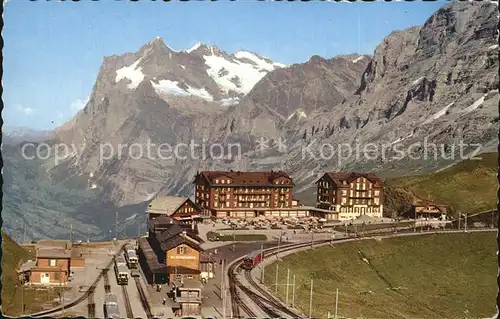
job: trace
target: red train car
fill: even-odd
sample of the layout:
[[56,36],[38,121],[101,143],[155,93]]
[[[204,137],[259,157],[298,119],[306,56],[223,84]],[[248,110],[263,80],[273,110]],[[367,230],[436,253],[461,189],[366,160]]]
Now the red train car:
[[262,252],[260,251],[256,251],[252,253],[248,255],[247,255],[243,261],[242,268],[246,270],[250,270],[252,269],[262,261]]

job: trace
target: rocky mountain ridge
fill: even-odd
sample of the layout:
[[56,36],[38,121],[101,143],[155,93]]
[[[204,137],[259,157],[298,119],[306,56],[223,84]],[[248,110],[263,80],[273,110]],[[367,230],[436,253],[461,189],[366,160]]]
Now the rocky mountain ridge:
[[[141,203],[159,194],[175,194],[192,195],[192,178],[198,169],[226,169],[255,170],[284,169],[290,172],[297,184],[296,196],[307,198],[313,191],[311,185],[324,171],[345,170],[375,171],[385,176],[434,171],[460,160],[460,155],[473,155],[479,143],[481,153],[496,149],[498,126],[498,9],[495,4],[455,2],[445,5],[429,18],[424,25],[393,32],[376,48],[373,56],[347,55],[327,59],[315,56],[305,63],[285,66],[247,52],[229,55],[219,49],[200,44],[189,50],[175,52],[157,38],[143,46],[138,52],[105,58],[88,104],[74,119],[57,129],[51,139],[52,143],[76,144],[78,150],[56,165],[46,164],[45,168],[54,184],[60,183],[70,176],[77,176],[98,194],[100,199],[118,206]],[[185,152],[180,156],[147,156],[131,150],[133,145],[162,144],[172,146],[193,143],[218,146],[227,151],[232,143],[240,146],[238,153],[201,157],[200,145],[194,155]],[[436,151],[429,152],[426,143],[434,143]],[[457,147],[460,143],[467,145],[462,151]],[[124,151],[118,152],[122,144]]]

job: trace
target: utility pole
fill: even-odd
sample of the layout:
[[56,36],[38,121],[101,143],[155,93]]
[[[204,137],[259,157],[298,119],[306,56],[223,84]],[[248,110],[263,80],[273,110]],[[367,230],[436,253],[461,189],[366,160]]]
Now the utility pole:
[[286,293],[286,301],[285,305],[288,306],[288,301],[289,301],[288,297],[289,293],[289,286],[290,282],[289,284],[290,269],[288,267],[287,272],[287,276]]
[[280,251],[281,239],[282,235],[281,237],[281,233],[280,231],[280,235],[278,239],[278,247],[277,256],[276,254],[278,261],[280,258]]
[[464,232],[467,232],[467,217],[468,213],[465,213],[465,219]]
[[295,273],[293,276],[293,285],[292,300],[292,307],[294,307],[295,303]]
[[458,230],[460,230],[461,215],[463,214],[459,213],[458,218]]
[[312,305],[313,297],[312,299],[313,295],[313,279],[311,279],[310,289],[310,293],[309,310],[309,318],[312,318]]
[[235,231],[233,227],[233,234],[232,232],[233,237],[232,235],[233,239],[232,246],[232,251],[235,252]]
[[24,231],[23,242],[24,243],[26,243],[26,222],[23,220]]
[[264,262],[263,264],[264,260],[264,257],[263,244],[261,244],[261,260],[260,264],[261,270],[261,283],[264,284]]
[[336,296],[335,311],[335,317],[333,318],[337,319],[338,317],[338,288],[337,288],[336,292]]
[[23,282],[21,287],[22,289],[22,315],[24,316],[25,307],[24,300],[24,284]]
[[278,284],[279,276],[278,272],[279,268],[278,268],[279,266],[277,262],[276,265],[276,275],[275,290],[276,295],[278,292]]
[[118,212],[116,212],[115,228],[115,238],[118,239]]
[[222,306],[222,317],[225,319],[226,317],[226,297],[225,278],[225,273],[224,266],[225,268],[224,259],[222,259],[221,278],[221,288]]

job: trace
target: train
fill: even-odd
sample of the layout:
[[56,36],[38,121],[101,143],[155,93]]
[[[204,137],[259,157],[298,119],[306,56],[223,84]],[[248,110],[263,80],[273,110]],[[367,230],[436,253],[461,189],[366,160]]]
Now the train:
[[138,261],[138,257],[135,249],[136,248],[131,245],[127,245],[125,248],[125,254],[129,270],[130,269],[137,269]]
[[120,316],[118,304],[118,299],[116,295],[112,293],[108,293],[105,295],[104,302],[104,315],[106,319],[117,319],[121,318]]
[[244,258],[243,263],[241,267],[246,270],[250,270],[252,269],[262,261],[263,253],[259,250],[260,251],[255,251],[251,253]]
[[129,273],[125,259],[123,256],[120,255],[115,258],[115,273],[118,285],[128,285],[128,277]]

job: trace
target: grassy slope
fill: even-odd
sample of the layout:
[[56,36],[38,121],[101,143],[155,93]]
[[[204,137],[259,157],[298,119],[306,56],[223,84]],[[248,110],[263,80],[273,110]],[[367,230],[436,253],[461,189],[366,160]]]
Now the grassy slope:
[[463,212],[476,213],[496,208],[496,202],[498,185],[496,178],[498,167],[497,161],[498,153],[490,153],[486,154],[481,154],[482,160],[466,160],[459,163],[442,171],[426,175],[418,176],[410,176],[392,179],[385,182],[388,187],[401,187],[412,192],[421,198],[427,199],[430,198],[438,203],[450,205],[454,212]]
[[[497,270],[496,261],[496,232],[482,233],[431,235],[414,237],[387,239],[380,242],[373,240],[322,247],[288,256],[281,261],[278,272],[280,283],[286,284],[286,269],[290,268],[290,276],[296,275],[296,292],[295,303],[307,316],[309,311],[310,278],[314,279],[313,306],[313,316],[325,319],[328,312],[334,313],[335,299],[335,289],[339,288],[339,315],[360,318],[451,318],[490,317],[495,313],[496,279]],[[266,267],[266,284],[274,283],[276,276],[276,263]],[[370,265],[361,260],[359,250],[369,260]],[[281,286],[278,293],[285,296],[285,286]],[[403,287],[397,291],[391,288]]]
[[20,297],[21,299],[20,289],[16,289],[16,285],[18,282],[17,267],[23,262],[29,259],[34,259],[34,257],[26,250],[20,246],[9,237],[2,232],[2,308],[3,312],[7,314],[17,313],[21,310]]
[[[22,315],[23,290],[18,285],[18,279],[17,270],[19,265],[28,259],[35,260],[34,251],[26,249],[20,246],[3,232],[2,233],[2,313],[11,316],[18,316]],[[24,291],[25,315],[54,307],[58,305],[59,289],[49,289],[25,287]]]

